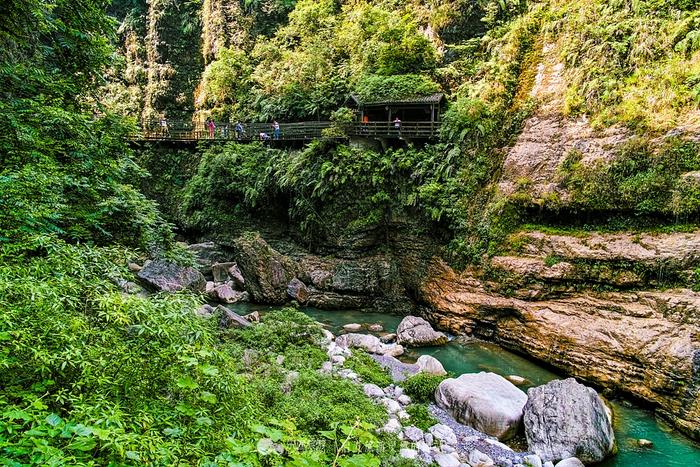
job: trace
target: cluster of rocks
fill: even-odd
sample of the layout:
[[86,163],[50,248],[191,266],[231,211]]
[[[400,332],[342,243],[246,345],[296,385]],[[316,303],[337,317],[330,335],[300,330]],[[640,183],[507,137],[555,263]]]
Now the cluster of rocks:
[[213,280],[206,283],[205,290],[208,297],[214,301],[229,304],[249,301],[249,294],[245,289],[245,280],[237,264],[232,262],[216,263],[212,265],[212,272]]
[[574,457],[586,464],[599,462],[616,451],[615,439],[612,426],[612,414],[595,390],[578,383],[574,379],[556,380],[541,386],[529,389],[526,395],[506,379],[493,373],[482,372],[477,374],[464,374],[457,378],[446,379],[437,388],[435,398],[437,405],[444,409],[458,421],[503,441],[510,439],[524,428],[529,450],[537,456],[541,463],[529,462],[533,465],[565,460],[571,465]]
[[[487,454],[476,449],[464,450],[452,428],[443,423],[438,423],[430,427],[426,432],[413,425],[409,425],[411,416],[406,409],[412,402],[401,386],[393,384],[383,388],[375,384],[363,383],[359,375],[350,369],[344,367],[346,361],[352,354],[352,348],[380,350],[382,343],[374,336],[350,333],[336,337],[328,331],[324,330],[325,335],[324,344],[330,359],[324,363],[319,371],[341,377],[363,385],[364,393],[387,410],[388,421],[377,431],[394,434],[406,443],[406,447],[400,450],[400,457],[421,461],[426,464],[436,464],[442,467],[476,466],[485,467],[496,465]],[[445,370],[437,359],[429,356],[421,356],[415,366],[415,372],[426,371],[438,374],[445,374]],[[500,454],[502,458],[505,451],[512,453],[507,446],[494,444],[491,449]],[[374,338],[361,340],[358,336]],[[395,358],[386,354],[377,356]]]

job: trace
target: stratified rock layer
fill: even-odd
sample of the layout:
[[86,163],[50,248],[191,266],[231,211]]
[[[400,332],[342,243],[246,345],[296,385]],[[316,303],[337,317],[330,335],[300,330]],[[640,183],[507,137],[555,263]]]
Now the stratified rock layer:
[[633,395],[657,406],[662,414],[690,436],[700,437],[700,330],[697,323],[700,312],[700,294],[684,289],[661,291],[617,292],[602,293],[591,291],[567,293],[554,298],[538,299],[535,292],[530,299],[508,297],[491,291],[473,270],[458,274],[439,260],[435,260],[430,267],[425,281],[419,285],[422,299],[431,309],[427,314],[431,321],[443,329],[487,339],[555,366],[572,375],[608,389]]

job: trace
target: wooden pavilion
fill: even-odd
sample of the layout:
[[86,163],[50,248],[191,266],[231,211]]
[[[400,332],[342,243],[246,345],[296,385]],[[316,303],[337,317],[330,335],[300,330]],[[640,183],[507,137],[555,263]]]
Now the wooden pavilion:
[[434,123],[439,122],[446,99],[443,93],[433,94],[405,99],[383,100],[364,100],[353,93],[348,100],[347,105],[356,111],[358,122],[391,122],[397,117],[403,122],[417,122]]

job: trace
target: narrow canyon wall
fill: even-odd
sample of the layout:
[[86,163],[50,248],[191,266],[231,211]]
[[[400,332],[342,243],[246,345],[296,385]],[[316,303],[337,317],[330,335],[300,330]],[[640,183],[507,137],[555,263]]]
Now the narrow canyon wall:
[[[654,289],[640,277],[636,283],[613,284],[611,280],[625,273],[635,274],[636,265],[666,267],[666,274],[679,273],[700,264],[700,231],[693,234],[646,235],[642,240],[625,235],[595,235],[588,238],[546,235],[541,233],[528,234],[522,240],[520,253],[492,259],[486,268],[457,273],[439,259],[433,259],[423,281],[417,285],[420,299],[427,307],[426,315],[442,329],[488,340],[551,365],[564,372],[616,393],[627,394],[651,404],[678,428],[696,439],[700,436],[700,293],[681,288]],[[585,269],[587,276],[574,266],[583,261],[596,267]],[[555,265],[546,259],[553,255],[561,259]]]

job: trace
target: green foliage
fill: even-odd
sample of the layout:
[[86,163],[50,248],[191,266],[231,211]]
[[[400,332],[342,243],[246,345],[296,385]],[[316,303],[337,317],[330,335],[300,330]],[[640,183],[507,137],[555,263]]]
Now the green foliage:
[[[373,430],[387,417],[383,408],[371,402],[358,386],[317,373],[316,366],[323,357],[314,340],[321,335],[320,327],[300,312],[284,310],[268,314],[261,324],[249,329],[220,331],[217,319],[200,319],[192,312],[200,305],[199,298],[187,293],[144,297],[125,295],[107,278],[130,277],[125,263],[135,254],[127,250],[72,245],[53,239],[37,239],[33,247],[6,244],[0,247],[0,341],[0,459],[2,463],[83,465],[139,463],[158,464],[213,462],[239,462],[248,465],[280,465],[290,462],[315,461],[309,465],[326,465],[337,457],[339,464],[357,461],[377,462],[379,442]],[[301,372],[296,380],[289,380],[288,371],[274,362],[278,352],[286,356],[285,363]],[[259,360],[250,366],[242,357],[246,348],[257,349]],[[272,451],[270,441],[285,446],[284,456]]]
[[566,109],[570,114],[592,113],[594,124],[605,126],[620,122],[644,131],[667,130],[682,125],[697,125],[697,77],[700,72],[697,60],[699,16],[696,2],[664,2],[653,0],[641,0],[633,2],[612,2],[598,1],[552,2],[550,26],[560,44],[561,57],[566,65],[569,82],[566,98]]
[[397,100],[404,99],[432,94],[439,91],[439,86],[427,77],[415,74],[406,74],[404,75],[392,75],[388,76],[376,75],[365,75],[358,82],[355,87],[355,91],[359,98],[365,101]]
[[367,383],[372,383],[382,387],[386,387],[393,383],[393,381],[389,373],[383,368],[367,354],[365,352],[356,349],[350,357],[345,361],[345,367],[349,368],[359,375],[362,380]]
[[323,336],[321,329],[315,321],[303,313],[290,309],[286,309],[279,311],[275,311],[265,314],[262,321],[266,326],[252,326],[236,332],[236,338],[249,348],[265,351],[282,353],[288,345],[300,347],[313,344],[321,340]]
[[213,115],[218,119],[226,119],[233,121],[246,114],[246,110],[239,105],[245,101],[250,88],[250,76],[252,72],[252,67],[246,54],[240,51],[222,48],[219,52],[216,60],[207,66],[202,75],[202,80],[197,98],[197,104],[212,109]]
[[169,235],[152,202],[147,201],[133,186],[143,175],[125,144],[124,136],[130,127],[121,119],[109,114],[98,116],[86,102],[109,61],[111,51],[107,41],[113,34],[112,23],[104,13],[105,1],[82,2],[78,5],[65,1],[50,2],[38,1],[25,3],[11,0],[0,21],[0,79],[3,95],[0,107],[0,241],[21,240],[35,235],[54,234],[69,240],[103,244],[115,241],[146,247],[163,242]]
[[273,208],[273,196],[276,190],[270,178],[273,164],[284,153],[258,144],[244,145],[231,143],[221,146],[210,146],[203,151],[195,174],[185,188],[183,209],[187,217],[187,226],[201,231],[224,230],[240,224],[245,221],[246,211],[255,211],[259,213],[261,208]]
[[421,372],[406,379],[402,385],[406,393],[411,397],[414,402],[429,402],[433,400],[435,392],[440,383],[449,376],[443,376],[433,375]]
[[611,162],[592,164],[584,164],[573,159],[562,168],[564,186],[570,191],[573,209],[584,211],[626,211],[639,215],[659,214],[681,219],[695,218],[700,212],[700,205],[698,197],[698,185],[691,177],[686,178],[680,177],[685,173],[700,170],[700,151],[697,143],[680,140],[669,140],[655,152],[648,142],[642,139],[636,139],[631,141],[622,147]]
[[410,416],[410,424],[415,426],[425,431],[439,422],[437,419],[430,414],[427,404],[419,403],[414,403],[407,406],[406,409]]

